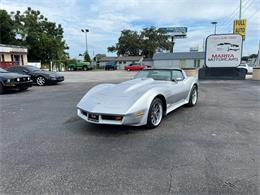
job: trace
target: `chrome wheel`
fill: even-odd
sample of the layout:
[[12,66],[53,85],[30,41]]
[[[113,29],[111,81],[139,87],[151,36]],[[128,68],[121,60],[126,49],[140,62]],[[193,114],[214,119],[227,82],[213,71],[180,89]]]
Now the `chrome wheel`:
[[39,86],[43,86],[45,83],[45,78],[44,78],[40,76],[40,77],[37,78],[36,81]]
[[191,99],[192,97],[191,101],[192,99],[192,104],[195,105],[197,101],[197,92],[196,87],[192,92],[192,95]]
[[156,102],[152,107],[151,114],[151,122],[154,126],[158,126],[162,119],[163,113],[163,108],[160,102]]

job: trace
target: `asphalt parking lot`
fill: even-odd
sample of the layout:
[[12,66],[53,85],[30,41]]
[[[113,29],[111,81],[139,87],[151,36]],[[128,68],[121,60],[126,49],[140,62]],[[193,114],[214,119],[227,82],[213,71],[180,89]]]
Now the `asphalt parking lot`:
[[260,115],[260,82],[248,80],[242,81],[205,81],[200,84],[199,103],[193,108],[184,107],[180,108],[168,115],[157,129],[148,130],[143,127],[99,126],[89,124],[77,117],[75,106],[84,94],[93,86],[106,80],[116,83],[131,77],[132,72],[121,77],[104,77],[99,81],[86,79],[82,82],[73,82],[75,76],[65,72],[67,81],[56,86],[34,87],[27,91],[19,93],[10,93],[0,96],[0,134],[0,194],[7,194],[148,194],[259,194],[260,147],[259,143],[260,129],[259,119]]

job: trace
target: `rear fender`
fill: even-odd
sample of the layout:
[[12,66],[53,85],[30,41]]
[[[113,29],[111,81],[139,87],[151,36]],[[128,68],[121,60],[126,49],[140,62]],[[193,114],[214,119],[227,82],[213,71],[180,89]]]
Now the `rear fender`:
[[186,101],[189,101],[190,96],[193,86],[196,85],[198,90],[199,88],[199,84],[197,78],[193,77],[188,77],[188,79],[194,79],[189,82],[192,84],[190,84],[188,96],[187,95]]

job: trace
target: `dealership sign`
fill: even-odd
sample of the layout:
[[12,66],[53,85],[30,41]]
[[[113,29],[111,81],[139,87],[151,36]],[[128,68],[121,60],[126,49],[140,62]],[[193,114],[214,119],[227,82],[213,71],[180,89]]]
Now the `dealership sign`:
[[238,34],[225,34],[223,35],[211,35],[207,37],[206,42],[206,48],[205,63],[207,67],[234,67],[238,66],[241,62],[242,50],[242,36]]
[[160,28],[158,29],[166,31],[167,35],[175,38],[186,38],[187,34],[187,27],[162,27],[164,28]]
[[245,40],[246,32],[246,19],[242,19],[244,20],[234,20],[233,31],[234,34],[240,34],[243,38],[243,40]]

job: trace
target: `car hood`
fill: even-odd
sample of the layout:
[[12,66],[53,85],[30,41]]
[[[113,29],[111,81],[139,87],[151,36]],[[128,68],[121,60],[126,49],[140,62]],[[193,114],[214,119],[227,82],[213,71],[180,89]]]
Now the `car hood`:
[[0,76],[0,77],[8,79],[20,78],[24,77],[28,77],[28,75],[24,75],[22,74],[9,72],[7,73],[2,73],[1,71]]
[[35,71],[32,73],[42,74],[50,76],[53,76],[57,77],[61,76],[61,75],[55,72],[48,71],[44,70],[37,70],[39,71]]
[[138,99],[144,95],[148,91],[152,88],[159,86],[168,81],[156,81],[151,78],[146,79],[135,79],[131,80],[118,84],[108,86],[101,90],[97,90],[95,93],[95,87],[93,92],[87,93],[78,104],[78,107],[84,110],[95,113],[107,113],[114,114],[112,113],[121,114],[127,114],[130,109]]

